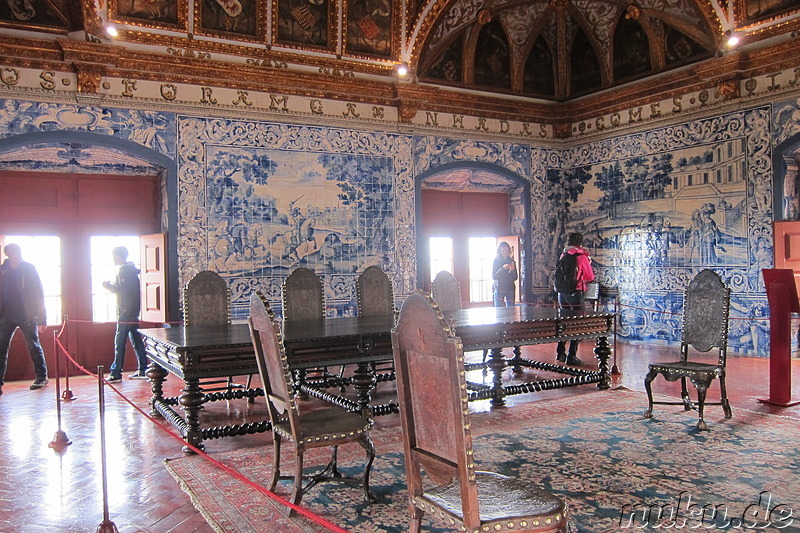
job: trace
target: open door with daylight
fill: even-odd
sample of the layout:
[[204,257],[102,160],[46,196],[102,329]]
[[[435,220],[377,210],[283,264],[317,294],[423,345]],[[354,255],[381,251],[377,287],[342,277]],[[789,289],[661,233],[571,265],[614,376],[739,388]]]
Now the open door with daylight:
[[168,313],[167,306],[167,265],[166,234],[161,234],[141,235],[141,320],[144,322],[163,323],[167,322]]

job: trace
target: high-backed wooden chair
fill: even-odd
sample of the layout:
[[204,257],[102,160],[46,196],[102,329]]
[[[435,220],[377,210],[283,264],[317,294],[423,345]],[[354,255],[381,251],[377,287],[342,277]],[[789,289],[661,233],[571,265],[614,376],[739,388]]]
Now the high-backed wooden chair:
[[[324,319],[324,297],[322,280],[313,270],[303,267],[299,267],[294,270],[285,278],[282,289],[283,309],[283,316],[285,320],[316,321]],[[323,379],[338,379],[329,372],[327,367],[320,367],[298,371],[300,383],[309,377],[319,377]]]
[[[356,283],[358,317],[382,316],[393,315],[395,311],[392,282],[383,270],[376,266],[369,266],[359,276]],[[382,363],[373,363],[373,371],[377,374],[389,372],[389,376],[378,376],[379,382],[385,378],[392,379],[391,375],[394,371],[393,361]]]
[[443,313],[448,313],[462,309],[462,304],[460,288],[458,280],[448,271],[442,271],[437,274],[432,283],[432,295],[434,299]]
[[[463,308],[459,282],[449,271],[440,271],[436,276],[432,284],[432,296],[443,313],[450,313]],[[482,363],[486,363],[488,351],[484,348],[482,356]]]
[[478,471],[474,459],[470,432],[468,399],[465,381],[463,347],[459,338],[454,335],[438,306],[426,294],[416,293],[409,296],[403,304],[392,337],[405,455],[407,482],[409,494],[410,532],[419,532],[423,516],[427,514],[454,530],[471,532],[520,531],[528,532],[567,531],[567,511],[565,503],[559,497],[534,487],[534,480],[519,480],[495,473]]
[[230,324],[231,320],[230,313],[230,291],[225,280],[214,271],[203,271],[196,274],[186,285],[183,295],[183,303],[184,325],[197,327],[212,326],[220,326]]
[[376,266],[370,266],[359,275],[356,286],[358,312],[358,316],[379,316],[392,315],[395,309],[394,302],[393,287],[390,279],[382,269]]
[[[184,325],[194,327],[201,327],[224,326],[231,323],[230,302],[230,291],[225,280],[214,271],[200,271],[185,286],[183,294],[183,305]],[[223,381],[211,379],[201,381],[200,386],[207,392],[246,387],[250,387],[251,375],[245,386],[234,383],[233,378],[229,377],[227,381]]]
[[[697,409],[699,416],[697,427],[702,430],[708,429],[704,417],[704,405],[722,405],[725,418],[730,419],[732,414],[726,391],[726,367],[730,289],[726,287],[719,275],[709,269],[704,269],[691,280],[684,294],[684,315],[680,353],[680,360],[672,362],[659,362],[650,364],[644,384],[648,397],[648,408],[644,415],[647,419],[653,417],[653,404],[674,405],[683,405],[685,410]],[[650,384],[659,374],[669,381],[681,380],[682,390],[680,402],[654,401]],[[691,349],[701,352],[709,352],[713,347],[719,351],[716,363],[702,363],[690,360]],[[708,387],[715,378],[720,381],[721,401],[714,403],[705,402]],[[686,383],[687,379],[691,381],[697,390],[697,402],[692,401],[689,396]]]
[[[369,489],[369,477],[375,454],[369,432],[372,421],[338,407],[323,408],[300,414],[278,323],[264,298],[258,293],[251,295],[249,325],[257,363],[264,388],[273,434],[273,470],[268,490],[273,491],[280,480],[293,480],[290,502],[299,504],[304,493],[319,482],[332,480],[360,483],[366,502],[376,502]],[[358,443],[365,449],[367,458],[363,479],[343,477],[337,468],[337,451],[339,444]],[[304,487],[303,482],[304,453],[308,449],[331,446],[331,460],[325,468],[311,477]],[[282,475],[280,470],[281,454],[281,444],[284,439],[292,443],[295,460],[294,475]]]
[[303,267],[299,267],[292,271],[284,281],[282,294],[283,300],[283,315],[286,320],[321,320],[324,315],[324,301],[322,280],[310,269]]

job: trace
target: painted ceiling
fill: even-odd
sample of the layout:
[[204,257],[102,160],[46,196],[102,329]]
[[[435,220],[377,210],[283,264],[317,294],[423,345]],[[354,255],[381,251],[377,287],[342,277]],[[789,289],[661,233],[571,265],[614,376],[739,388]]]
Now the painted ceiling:
[[[727,52],[726,37],[737,33],[747,45],[767,39],[794,38],[799,28],[800,0],[454,0],[450,1],[332,0],[86,0],[6,0],[0,3],[0,27],[49,35],[54,39],[73,38],[83,32],[88,40],[185,57],[190,60],[249,58],[263,65],[300,69],[314,67],[349,75],[394,75],[394,68],[403,62],[410,67],[412,79],[420,83],[473,90],[485,93],[521,96],[545,101],[562,102],[685,67]],[[110,24],[120,31],[112,40],[105,31]]]

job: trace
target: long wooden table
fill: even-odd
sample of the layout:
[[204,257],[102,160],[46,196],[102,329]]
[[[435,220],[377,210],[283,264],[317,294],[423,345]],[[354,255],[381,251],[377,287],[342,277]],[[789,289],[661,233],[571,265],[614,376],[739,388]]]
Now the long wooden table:
[[[492,353],[488,362],[467,365],[468,370],[484,367],[492,372],[492,384],[469,383],[469,400],[490,399],[493,405],[503,405],[508,395],[594,383],[601,389],[610,387],[608,337],[612,332],[615,315],[611,313],[574,311],[518,305],[513,307],[464,309],[447,316],[467,351],[489,349]],[[266,431],[270,428],[268,421],[202,429],[199,418],[203,403],[222,399],[253,398],[263,395],[262,389],[231,389],[218,392],[207,392],[202,389],[200,379],[258,374],[247,323],[241,322],[227,326],[194,328],[184,327],[141,329],[148,356],[152,361],[147,373],[153,391],[152,412],[162,416],[180,431],[189,444],[202,448],[202,440]],[[283,327],[283,338],[290,367],[299,376],[295,386],[302,392],[325,400],[369,417],[397,412],[397,404],[371,405],[371,394],[377,382],[394,376],[376,376],[373,364],[392,360],[391,333],[395,316],[325,319],[317,321],[285,321]],[[574,367],[522,358],[518,346],[596,337],[595,352],[598,364],[596,369]],[[503,385],[503,372],[508,366],[518,372],[527,367],[554,372],[564,377],[514,385]],[[318,367],[356,364],[353,377],[304,381],[304,370]],[[185,385],[179,397],[167,399],[163,395],[163,382],[169,372],[182,379]],[[355,401],[328,390],[351,384],[358,394]],[[503,357],[502,348],[516,346],[512,358]],[[178,404],[183,408],[184,417],[175,408]]]

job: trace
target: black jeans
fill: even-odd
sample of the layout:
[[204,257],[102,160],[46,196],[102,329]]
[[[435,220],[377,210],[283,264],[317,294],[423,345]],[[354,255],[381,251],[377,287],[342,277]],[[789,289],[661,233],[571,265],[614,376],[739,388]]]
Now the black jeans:
[[[558,301],[560,309],[567,309],[582,310],[584,307],[584,291],[576,291],[570,294],[558,293]],[[567,361],[576,357],[580,340],[570,340],[568,355],[567,353]],[[566,352],[566,341],[559,341],[557,348],[557,355],[563,359]]]
[[36,322],[24,322],[4,320],[0,320],[0,386],[3,385],[6,371],[8,355],[11,340],[17,328],[19,328],[25,338],[31,359],[33,363],[37,379],[46,379],[48,374],[43,350],[39,340],[38,329]]

